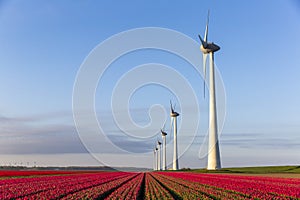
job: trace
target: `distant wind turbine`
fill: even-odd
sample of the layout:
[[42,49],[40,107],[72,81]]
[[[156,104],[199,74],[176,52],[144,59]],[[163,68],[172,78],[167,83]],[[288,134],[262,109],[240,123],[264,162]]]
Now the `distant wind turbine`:
[[157,147],[155,148],[156,154],[156,170],[160,169],[158,167],[158,152],[159,154],[158,149]]
[[163,142],[163,166],[162,170],[167,170],[166,154],[166,138],[167,134],[162,128],[161,131]]
[[156,147],[153,151],[154,155],[153,160],[153,169],[155,172],[156,168]]
[[177,170],[179,169],[178,158],[177,140],[177,118],[179,115],[180,114],[174,111],[175,109],[175,105],[173,108],[172,103],[170,100],[171,112],[170,114],[171,118],[171,126],[173,122],[174,139],[174,144],[173,161],[173,170]]
[[157,142],[158,146],[158,170],[159,170],[163,169],[161,167],[161,154],[162,150],[161,152],[162,148],[161,147],[162,143],[158,140]]
[[216,103],[215,86],[215,80],[214,57],[214,52],[220,50],[220,47],[212,42],[207,42],[208,33],[209,13],[208,11],[208,14],[206,28],[204,38],[203,40],[200,35],[198,35],[200,40],[201,40],[201,46],[200,48],[203,54],[203,60],[204,82],[204,98],[205,96],[205,90],[206,68],[206,61],[208,53],[210,56],[209,81],[209,134],[208,157],[208,162],[207,169],[210,170],[220,169],[221,168],[221,164],[219,146],[218,136],[217,117]]

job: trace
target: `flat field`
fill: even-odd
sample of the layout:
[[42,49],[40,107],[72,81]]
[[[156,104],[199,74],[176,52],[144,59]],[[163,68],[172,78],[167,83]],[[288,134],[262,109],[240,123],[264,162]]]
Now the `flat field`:
[[[267,177],[263,174],[249,175],[249,170],[245,173],[238,174],[226,173],[201,173],[193,171],[189,172],[180,171],[176,172],[169,171],[165,172],[141,172],[137,173],[131,172],[72,172],[50,171],[45,172],[35,171],[28,171],[28,176],[26,176],[26,171],[16,171],[16,173],[4,171],[0,172],[0,177],[2,175],[0,182],[0,199],[300,199],[300,178]],[[281,172],[280,174],[288,174]],[[296,173],[291,174],[296,176]]]
[[209,173],[228,174],[246,176],[264,176],[269,177],[290,178],[300,178],[300,166],[265,166],[261,167],[250,167],[230,168],[224,168],[220,170],[214,171],[209,171],[205,169],[199,169],[191,170],[192,172],[203,173]]

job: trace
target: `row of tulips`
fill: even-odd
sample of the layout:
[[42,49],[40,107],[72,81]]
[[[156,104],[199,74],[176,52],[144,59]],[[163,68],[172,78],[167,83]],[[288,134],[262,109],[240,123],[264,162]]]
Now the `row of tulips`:
[[209,196],[195,190],[192,187],[188,187],[183,184],[182,184],[176,180],[175,181],[171,180],[160,174],[153,173],[153,177],[164,187],[168,189],[172,194],[175,199],[181,199],[179,198],[186,199],[210,199],[210,197]]
[[192,173],[182,172],[174,173],[176,172],[171,172],[169,173],[160,173],[161,175],[165,175],[173,178],[176,180],[180,179],[195,183],[200,184],[211,186],[229,191],[233,191],[240,194],[244,194],[245,196],[253,198],[270,199],[295,199],[300,197],[300,179],[296,179],[278,178],[270,177],[248,176],[229,175],[207,174]]
[[[62,171],[44,170],[36,170],[32,171],[28,170],[0,170],[0,177],[2,178],[6,177],[10,178],[12,177],[29,176],[33,176],[50,175],[55,175],[72,174],[83,174],[83,171]],[[93,172],[91,171],[84,171],[86,173]]]
[[[55,190],[52,189],[30,196],[30,199],[40,199],[40,197],[46,197],[51,199],[62,198],[70,194],[76,193],[80,191],[96,187],[103,184],[111,184],[109,183],[120,178],[120,176],[106,176],[107,175],[103,176],[94,177],[90,180],[84,182],[80,182],[77,180],[73,180],[76,181],[75,184],[70,182],[63,185],[58,186]],[[125,176],[129,176],[127,175],[123,175]],[[123,177],[122,174],[121,177]]]
[[211,199],[225,199],[223,198],[230,199],[250,199],[251,197],[244,194],[228,190],[223,190],[225,189],[215,187],[213,186],[201,184],[193,182],[178,178],[176,178],[160,174],[154,174],[154,175],[157,179],[166,183],[171,182],[175,183],[173,187],[179,187],[176,184],[181,186],[184,190],[188,191],[193,194],[188,194],[187,199],[188,197],[189,200],[190,196],[194,198]]
[[76,192],[70,194],[65,196],[62,198],[63,200],[74,199],[103,199],[106,197],[118,188],[125,184],[127,184],[130,180],[134,179],[137,175],[133,173],[132,174],[128,174],[125,176],[120,177],[114,180],[89,188]]
[[115,190],[106,198],[105,198],[106,200],[115,199],[122,199],[127,200],[138,199],[140,190],[141,190],[143,182],[144,176],[145,176],[144,173],[139,173],[139,174],[129,181],[124,184],[123,184]]
[[57,198],[62,197],[68,194],[77,192],[78,191],[94,187],[104,183],[107,183],[113,180],[117,179],[121,177],[127,176],[131,173],[119,172],[109,172],[105,173],[83,174],[76,175],[62,176],[56,176],[28,178],[21,178],[5,180],[0,180],[0,199],[12,199],[23,198],[27,197],[31,199],[35,199],[44,197],[48,199],[51,198]]
[[174,199],[170,192],[166,189],[155,179],[153,177],[150,173],[146,173],[145,180],[145,200],[158,199],[170,200]]

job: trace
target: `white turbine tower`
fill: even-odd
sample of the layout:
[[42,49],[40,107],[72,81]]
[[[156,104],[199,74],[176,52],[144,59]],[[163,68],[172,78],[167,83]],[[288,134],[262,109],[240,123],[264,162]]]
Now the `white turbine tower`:
[[173,170],[177,170],[179,169],[178,158],[177,140],[177,118],[179,115],[180,114],[174,111],[175,107],[173,108],[172,104],[170,101],[171,107],[171,114],[170,112],[171,120],[171,126],[173,122],[174,139],[174,144],[173,161]]
[[156,170],[158,170],[158,152],[159,154],[158,149],[157,147],[155,148],[156,154]]
[[161,147],[162,143],[158,140],[157,142],[158,146],[158,170],[159,170],[163,169],[161,167],[161,151],[162,153],[161,149],[162,151]]
[[167,133],[161,129],[161,131],[163,142],[163,166],[162,170],[167,170],[166,154],[166,139]]
[[[221,167],[220,155],[219,146],[218,136],[217,117],[216,103],[215,86],[215,80],[214,57],[214,52],[219,51],[220,47],[212,42],[207,42],[208,33],[209,11],[208,14],[206,28],[204,38],[203,40],[200,35],[198,35],[201,41],[201,46],[200,48],[203,53],[203,60],[204,80],[204,84],[205,84],[206,74],[206,60],[208,53],[210,56],[209,81],[209,135],[208,156],[208,162],[207,169],[210,170],[220,169]],[[204,97],[205,95],[205,85],[204,86]]]
[[154,155],[153,160],[153,169],[155,172],[156,168],[156,147],[153,151]]

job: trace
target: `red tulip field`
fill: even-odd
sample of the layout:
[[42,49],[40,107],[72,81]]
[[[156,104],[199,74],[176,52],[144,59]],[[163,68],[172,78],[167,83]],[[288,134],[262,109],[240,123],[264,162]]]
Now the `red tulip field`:
[[282,178],[255,176],[247,176],[224,174],[214,174],[186,172],[148,172],[144,173],[122,172],[86,172],[46,171],[14,171],[16,172],[0,171],[0,199],[300,199],[300,179],[294,178]]

